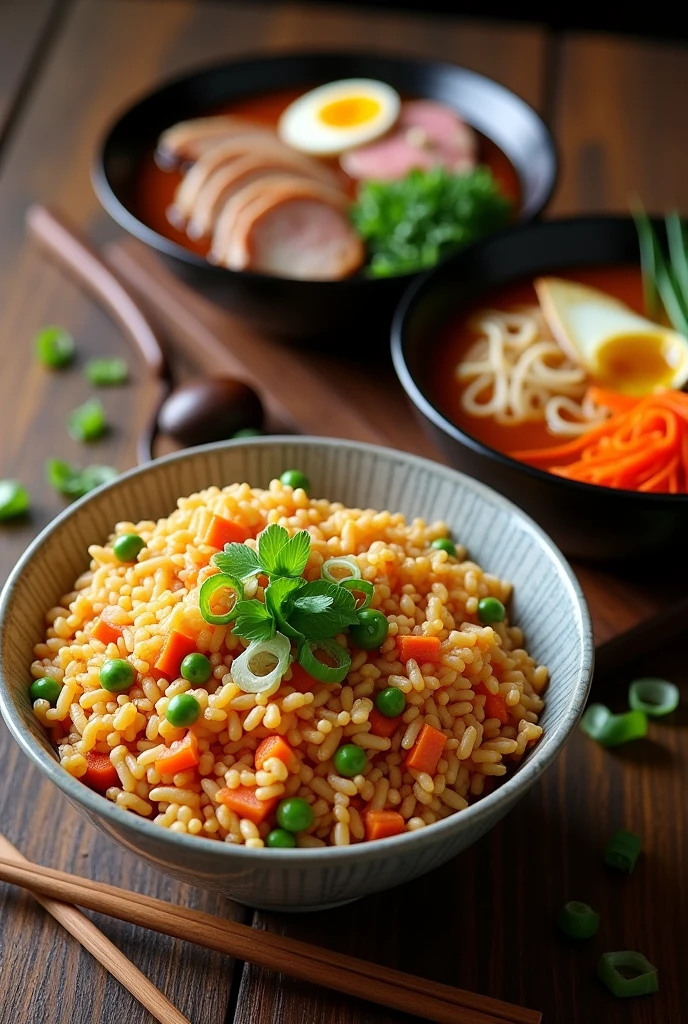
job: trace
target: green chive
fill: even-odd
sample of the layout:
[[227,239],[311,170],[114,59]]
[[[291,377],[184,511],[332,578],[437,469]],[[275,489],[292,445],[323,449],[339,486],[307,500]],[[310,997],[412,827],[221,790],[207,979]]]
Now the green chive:
[[0,521],[5,521],[19,516],[28,511],[30,504],[30,496],[25,486],[18,481],[6,479],[8,480],[0,480]]
[[63,328],[56,326],[48,326],[39,330],[34,339],[34,344],[37,357],[42,364],[52,369],[61,369],[69,365],[74,359],[76,352],[76,348],[74,340],[70,333]]
[[99,439],[107,429],[107,423],[104,409],[101,402],[97,399],[90,399],[73,411],[68,418],[68,432],[73,439],[80,442],[90,442]]
[[126,383],[128,376],[128,366],[124,359],[117,357],[111,358],[95,358],[88,361],[84,368],[84,373],[89,382],[95,386],[114,386]]

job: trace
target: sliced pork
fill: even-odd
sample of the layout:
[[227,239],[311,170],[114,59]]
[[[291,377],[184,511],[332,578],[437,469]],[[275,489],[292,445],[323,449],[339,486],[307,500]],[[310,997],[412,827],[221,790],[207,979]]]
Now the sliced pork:
[[403,103],[398,121],[393,131],[381,139],[343,154],[340,166],[354,179],[393,180],[403,178],[414,168],[426,170],[439,165],[455,173],[465,172],[475,166],[477,145],[476,133],[465,124],[454,110],[434,101],[418,100]]
[[158,141],[156,157],[162,166],[169,167],[195,161],[209,148],[218,143],[257,126],[243,118],[230,115],[222,115],[193,119],[179,122],[162,133]]

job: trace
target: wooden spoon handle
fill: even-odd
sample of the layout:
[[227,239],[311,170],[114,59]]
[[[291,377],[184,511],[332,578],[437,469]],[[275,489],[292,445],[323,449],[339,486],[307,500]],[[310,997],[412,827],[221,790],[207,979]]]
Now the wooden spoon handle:
[[27,229],[31,237],[105,307],[139,351],[143,359],[154,377],[165,378],[167,370],[164,353],[156,333],[144,313],[128,291],[94,249],[74,226],[46,207],[37,204],[29,207],[26,216]]

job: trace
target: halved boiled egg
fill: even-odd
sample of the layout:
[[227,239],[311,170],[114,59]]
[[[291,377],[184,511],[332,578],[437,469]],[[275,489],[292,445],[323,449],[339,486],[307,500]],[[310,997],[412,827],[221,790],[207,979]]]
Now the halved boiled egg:
[[304,152],[321,155],[334,155],[377,138],[389,130],[397,120],[400,109],[400,97],[394,89],[385,83],[369,79],[349,79],[326,84],[303,95],[288,106],[281,115],[278,125],[278,134],[287,145]]
[[640,316],[621,301],[595,288],[554,277],[537,278],[534,284],[545,319],[562,350],[583,367],[594,381],[601,386],[631,396],[639,397],[661,388],[680,389],[688,380],[688,340],[680,334]]

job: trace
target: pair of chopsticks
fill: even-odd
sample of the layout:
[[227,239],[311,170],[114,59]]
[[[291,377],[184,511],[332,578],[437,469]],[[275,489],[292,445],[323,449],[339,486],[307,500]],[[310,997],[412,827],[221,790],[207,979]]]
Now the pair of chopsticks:
[[188,1024],[187,1019],[83,916],[70,903],[197,944],[303,981],[307,981],[441,1024],[540,1024],[541,1013],[390,969],[281,935],[276,935],[197,911],[186,909],[160,900],[37,865],[25,860],[8,842],[0,837],[0,880],[29,889],[41,904],[69,931],[163,1023]]

